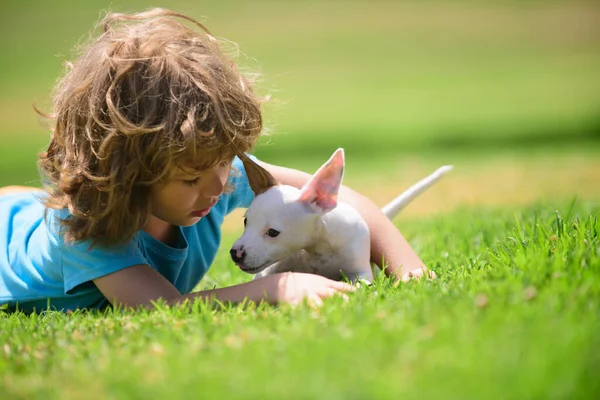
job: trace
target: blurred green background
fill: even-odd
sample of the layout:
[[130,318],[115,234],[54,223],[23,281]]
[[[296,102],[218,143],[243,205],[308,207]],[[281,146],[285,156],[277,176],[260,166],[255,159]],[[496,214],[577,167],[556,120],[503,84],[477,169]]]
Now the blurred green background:
[[[0,184],[38,184],[34,156],[48,141],[48,134],[40,125],[31,105],[35,104],[49,111],[52,89],[74,47],[88,38],[92,27],[107,11],[140,11],[158,5],[200,18],[216,36],[238,44],[241,51],[238,61],[242,66],[263,75],[258,90],[273,99],[265,108],[266,125],[272,133],[255,152],[266,161],[313,171],[337,147],[345,147],[348,165],[347,178],[369,189],[375,181],[367,178],[400,168],[406,172],[397,179],[411,180],[443,162],[466,166],[468,171],[511,169],[510,179],[537,168],[541,175],[526,179],[545,181],[553,188],[558,184],[547,169],[566,171],[575,179],[564,179],[563,196],[589,190],[594,198],[598,189],[583,188],[598,179],[600,132],[600,7],[597,1],[467,1],[463,2],[349,1],[170,1],[164,4],[148,1],[13,1],[3,2],[0,26]],[[496,179],[489,174],[478,177],[481,183]],[[481,186],[475,181],[469,181],[465,191]],[[546,189],[536,196],[554,195]],[[411,167],[418,173],[406,175]],[[585,174],[587,181],[575,180]]]

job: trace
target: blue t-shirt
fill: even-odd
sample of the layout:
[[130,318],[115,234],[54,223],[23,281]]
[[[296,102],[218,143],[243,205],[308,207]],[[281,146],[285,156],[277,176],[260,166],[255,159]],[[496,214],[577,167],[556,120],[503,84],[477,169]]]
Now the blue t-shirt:
[[[47,209],[41,203],[37,192],[16,193],[0,196],[0,305],[8,305],[9,310],[19,309],[25,311],[52,309],[64,310],[80,308],[103,308],[109,304],[92,280],[128,267],[141,264],[148,264],[160,273],[183,294],[191,292],[205,274],[213,261],[221,241],[221,227],[224,217],[236,208],[249,206],[254,197],[241,161],[236,158],[233,163],[232,174],[229,181],[233,187],[233,192],[223,194],[208,215],[191,227],[180,227],[177,247],[171,247],[155,239],[144,231],[139,231],[127,245],[109,248],[96,246],[90,249],[88,241],[74,244],[65,243],[61,236],[58,218],[68,217],[68,210]],[[48,213],[44,219],[44,210]]]

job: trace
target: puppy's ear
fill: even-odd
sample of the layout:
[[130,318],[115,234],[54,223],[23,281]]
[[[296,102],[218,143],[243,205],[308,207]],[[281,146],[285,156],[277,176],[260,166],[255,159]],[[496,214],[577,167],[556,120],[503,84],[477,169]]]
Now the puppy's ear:
[[275,179],[269,172],[253,161],[244,153],[242,153],[237,156],[242,160],[250,186],[256,197],[257,196],[266,191],[272,187],[278,185],[278,183]]
[[341,148],[336,150],[329,160],[325,163],[301,189],[300,201],[306,203],[314,212],[321,213],[325,213],[334,209],[337,205],[337,198],[339,189],[343,178],[344,168],[344,152]]

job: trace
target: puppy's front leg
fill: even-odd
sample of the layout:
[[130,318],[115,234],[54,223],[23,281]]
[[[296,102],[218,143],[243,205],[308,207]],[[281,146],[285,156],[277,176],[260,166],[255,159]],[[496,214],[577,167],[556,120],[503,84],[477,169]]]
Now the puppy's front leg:
[[254,279],[256,279],[270,275],[278,273],[291,272],[311,272],[304,267],[297,257],[292,256],[284,259],[271,265],[255,275]]
[[346,274],[347,278],[349,279],[351,283],[355,284],[360,282],[363,283],[367,284],[371,284],[373,280],[373,274],[370,264],[368,267],[355,272],[353,272]]
[[253,281],[254,280],[278,273],[277,269],[279,262],[273,264],[261,271],[254,275]]

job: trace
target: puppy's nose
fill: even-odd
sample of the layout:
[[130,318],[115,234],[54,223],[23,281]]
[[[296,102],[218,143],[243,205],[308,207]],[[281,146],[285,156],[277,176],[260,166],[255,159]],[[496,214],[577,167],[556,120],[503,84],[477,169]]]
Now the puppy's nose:
[[235,263],[239,263],[243,262],[244,259],[246,254],[244,250],[242,249],[237,250],[232,248],[230,251],[230,255],[232,259]]

